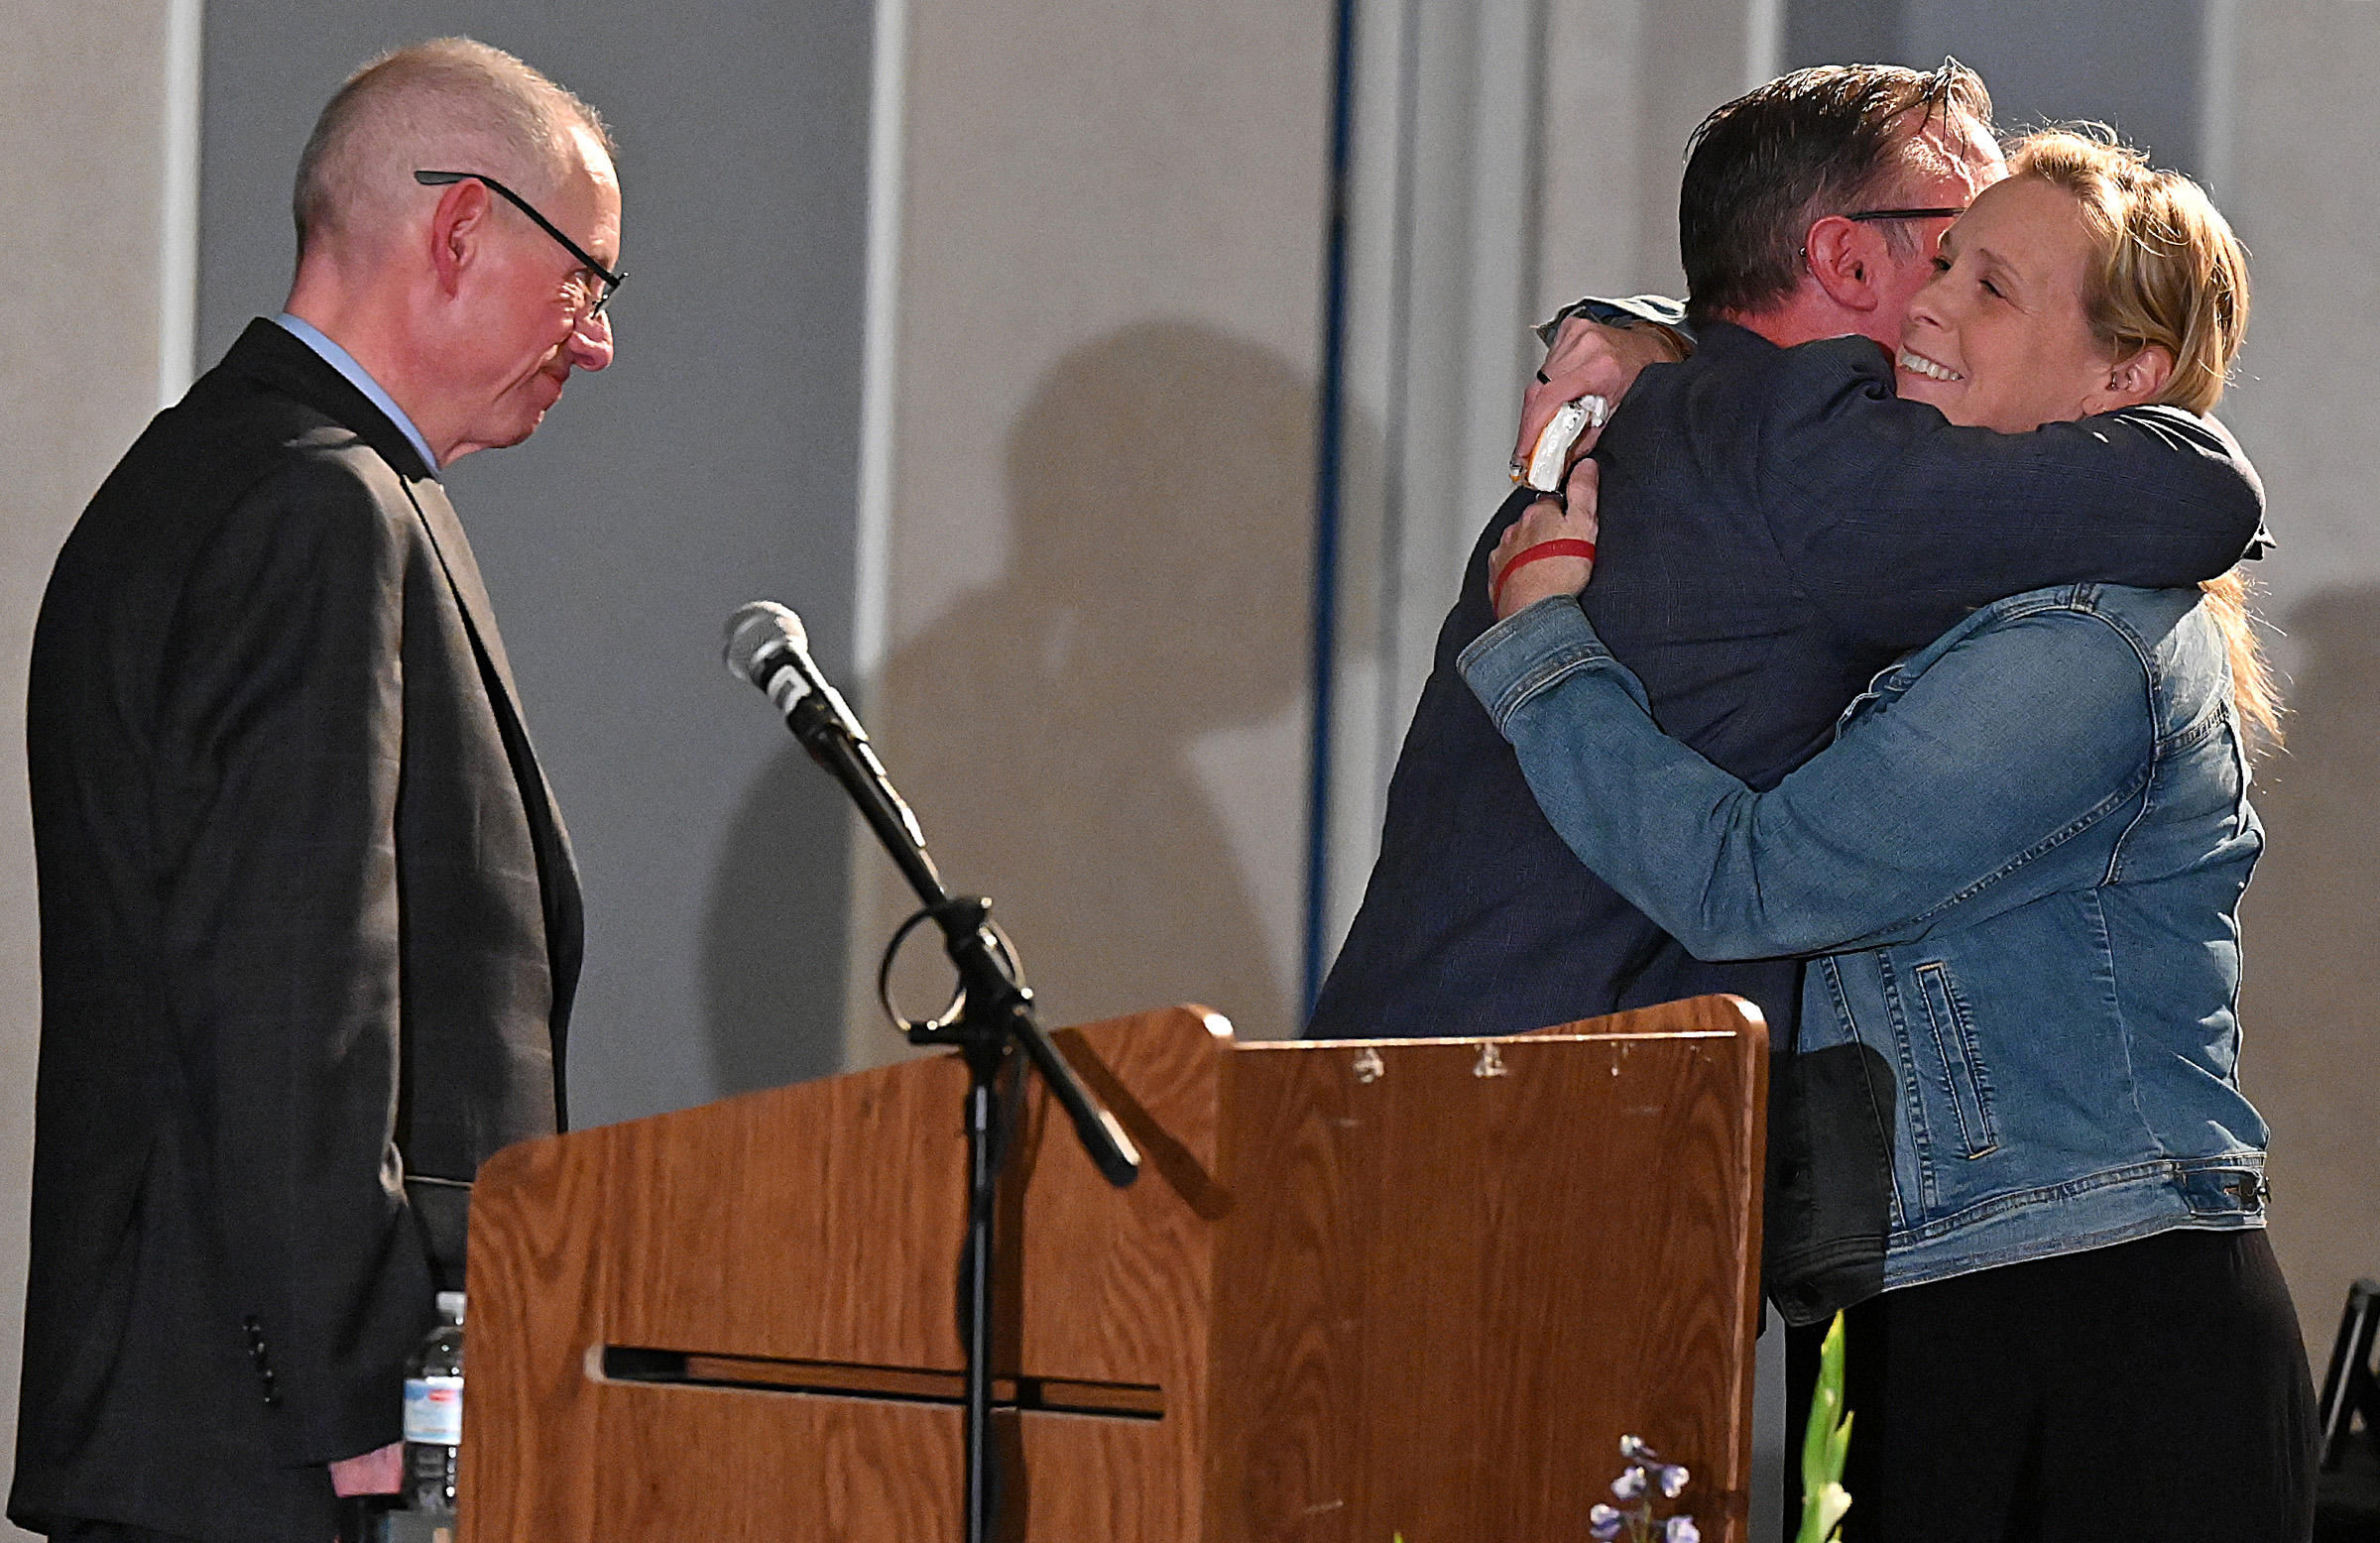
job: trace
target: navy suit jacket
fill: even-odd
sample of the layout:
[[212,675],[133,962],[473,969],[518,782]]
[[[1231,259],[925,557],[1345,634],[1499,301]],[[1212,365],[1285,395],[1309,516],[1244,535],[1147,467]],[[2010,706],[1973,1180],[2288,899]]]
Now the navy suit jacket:
[[[1581,603],[1611,652],[1643,681],[1661,727],[1755,788],[1766,789],[1827,743],[1839,716],[1875,673],[1987,602],[2037,587],[2087,580],[2154,587],[2194,584],[2229,569],[2260,537],[2263,495],[2252,468],[2220,425],[2172,408],[2140,408],[2010,436],[1949,425],[1935,409],[1896,399],[1889,357],[1873,341],[1845,337],[1784,350],[1745,329],[1715,322],[1689,361],[1645,369],[1600,441],[1602,526],[1596,574]],[[1781,1036],[1797,1018],[1801,967],[1794,961],[1699,962],[1585,868],[1539,812],[1510,750],[1460,676],[1455,659],[1494,620],[1487,598],[1488,555],[1533,495],[1516,491],[1486,528],[1473,553],[1390,783],[1381,847],[1365,898],[1308,1021],[1314,1038],[1506,1034],[1703,994],[1729,991],[1755,1002]]]

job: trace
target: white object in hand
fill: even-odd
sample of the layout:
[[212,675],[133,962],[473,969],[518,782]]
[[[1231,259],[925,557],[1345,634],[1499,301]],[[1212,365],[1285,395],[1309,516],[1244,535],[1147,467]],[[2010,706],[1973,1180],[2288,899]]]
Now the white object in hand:
[[1564,404],[1542,429],[1533,448],[1525,475],[1514,478],[1537,492],[1559,492],[1568,466],[1570,451],[1584,431],[1603,426],[1609,416],[1608,403],[1599,395],[1587,395]]

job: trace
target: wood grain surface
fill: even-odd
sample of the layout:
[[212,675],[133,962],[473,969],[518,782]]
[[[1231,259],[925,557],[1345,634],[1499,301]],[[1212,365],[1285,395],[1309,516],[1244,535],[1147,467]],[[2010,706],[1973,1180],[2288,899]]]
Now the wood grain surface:
[[[1698,1469],[1691,1497],[1708,1539],[1740,1538],[1746,1469],[1765,1036],[1737,1003],[1713,998],[1493,1045],[1496,1075],[1482,1075],[1482,1040],[1233,1045],[1213,1015],[1180,1008],[1067,1031],[1060,1046],[1148,1159],[1139,1184],[1119,1193],[1102,1182],[1037,1084],[1027,1094],[1003,1191],[1004,1267],[997,1289],[1005,1389],[1024,1406],[999,1416],[1009,1543],[1212,1543],[1278,1538],[1534,1543],[1583,1535],[1587,1509],[1616,1471],[1623,1428]],[[957,1268],[963,1232],[962,1066],[942,1057],[807,1084],[511,1148],[482,1169],[472,1214],[468,1406],[461,1476],[463,1543],[958,1539]]]
[[1742,1539],[1748,1510],[1752,1340],[1758,1328],[1757,1241],[1766,1032],[1731,999],[1706,999],[1496,1043],[1492,1059],[1477,1039],[1243,1046],[1231,1061],[1224,1176],[1238,1203],[1222,1239],[1217,1274],[1251,1312],[1217,1302],[1217,1449],[1209,1477],[1217,1539],[1522,1543],[1582,1536],[1588,1512],[1619,1471],[1618,1437],[1634,1433],[1696,1472],[1686,1502],[1708,1540]]
[[[461,1476],[465,1543],[540,1540],[952,1539],[958,1536],[959,1409],[937,1396],[961,1371],[957,1272],[964,1233],[963,1066],[942,1056],[513,1147],[484,1167],[474,1201],[467,1429]],[[1131,1190],[1111,1191],[1033,1085],[1004,1179],[1001,1371],[1038,1383],[1043,1401],[1108,1402],[1105,1414],[1028,1409],[1004,1416],[1009,1508],[1039,1538],[1195,1537],[1200,1516],[1211,1223],[1220,1071],[1232,1046],[1198,1010],[1172,1009],[1062,1034],[1061,1044],[1153,1160]],[[697,1376],[660,1381],[604,1376],[604,1350],[679,1352]],[[806,1365],[811,1385],[841,1365],[844,1395],[753,1388]],[[855,1368],[872,1368],[899,1386],[854,1387]]]

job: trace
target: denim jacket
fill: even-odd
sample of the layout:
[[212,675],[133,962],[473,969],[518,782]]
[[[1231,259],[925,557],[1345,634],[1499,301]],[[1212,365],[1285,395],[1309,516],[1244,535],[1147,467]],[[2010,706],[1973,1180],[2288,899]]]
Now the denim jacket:
[[1878,676],[1843,715],[1833,744],[1767,792],[1756,792],[1658,730],[1637,680],[1608,653],[1573,600],[1545,600],[1487,632],[1462,654],[1463,674],[1516,752],[1538,803],[1580,858],[1686,946],[1708,959],[1807,953],[1800,1048],[1860,1040],[1897,1069],[1887,1289],[2178,1229],[2263,1226],[2265,1125],[2237,1086],[2238,900],[2261,847],[2221,636],[2192,590],[2142,590],[2083,584],[2030,592],[1988,606]]

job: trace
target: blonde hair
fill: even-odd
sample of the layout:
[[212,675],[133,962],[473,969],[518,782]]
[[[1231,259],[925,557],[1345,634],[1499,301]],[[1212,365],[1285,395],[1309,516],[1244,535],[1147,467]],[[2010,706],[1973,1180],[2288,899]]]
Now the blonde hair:
[[583,128],[608,155],[614,147],[596,110],[513,55],[467,38],[438,38],[384,54],[356,70],[322,110],[301,155],[292,205],[301,259],[312,242],[400,204],[414,193],[414,170],[469,170],[498,177],[531,197],[559,183],[573,166],[572,129]]
[[[2202,415],[2211,412],[2223,394],[2244,335],[2250,301],[2246,251],[2202,188],[2182,174],[2150,168],[2143,153],[2119,143],[2100,125],[2043,130],[2018,140],[2007,153],[2012,177],[2045,180],[2075,196],[2099,252],[2087,277],[2082,309],[2094,336],[2119,361],[2153,345],[2169,352],[2175,367],[2157,401]],[[2279,693],[2260,650],[2247,600],[2248,582],[2238,567],[2202,584],[2207,612],[2223,636],[2231,669],[2235,712],[2253,741],[2277,746],[2282,740]]]

